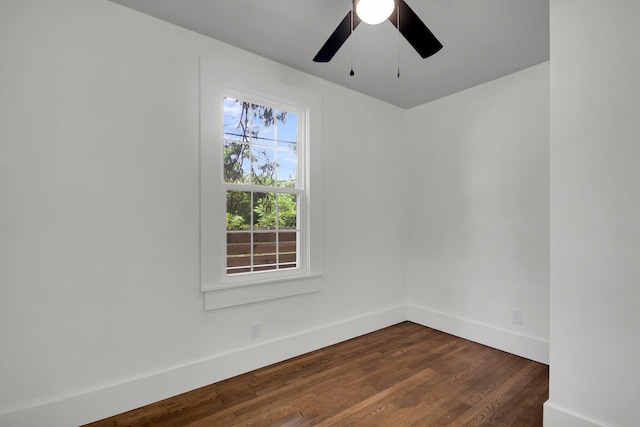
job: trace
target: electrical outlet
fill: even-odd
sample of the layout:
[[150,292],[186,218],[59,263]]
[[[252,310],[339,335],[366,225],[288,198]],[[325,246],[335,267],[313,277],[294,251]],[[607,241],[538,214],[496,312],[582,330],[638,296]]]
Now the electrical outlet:
[[523,325],[523,312],[520,310],[514,310],[516,309],[512,310],[512,323],[520,325]]
[[261,323],[258,322],[250,324],[250,338],[252,339],[256,339],[260,337],[261,335]]

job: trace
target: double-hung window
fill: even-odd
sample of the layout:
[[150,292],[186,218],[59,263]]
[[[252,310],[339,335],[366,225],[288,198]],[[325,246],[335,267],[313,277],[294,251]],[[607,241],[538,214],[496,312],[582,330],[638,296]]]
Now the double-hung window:
[[321,222],[321,97],[301,88],[287,83],[285,74],[273,78],[242,66],[201,58],[200,115],[200,239],[201,288],[205,296],[205,309],[215,309],[276,299],[319,291],[321,284],[322,238]]
[[249,100],[247,95],[232,94],[223,97],[223,145],[223,184],[226,200],[225,218],[226,222],[226,274],[231,282],[245,280],[247,275],[272,272],[290,272],[304,267],[302,260],[305,248],[301,241],[301,230],[304,226],[305,195],[304,180],[297,177],[304,174],[304,160],[306,111],[295,106],[275,105],[271,100]]

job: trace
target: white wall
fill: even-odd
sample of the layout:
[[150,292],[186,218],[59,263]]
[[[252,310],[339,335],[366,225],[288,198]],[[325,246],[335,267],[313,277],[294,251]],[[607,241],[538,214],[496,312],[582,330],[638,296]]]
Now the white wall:
[[[548,362],[549,263],[549,63],[545,63],[413,109],[408,112],[408,140],[405,168],[409,171],[407,204],[409,233],[407,274],[409,313],[411,319],[464,337],[543,362]],[[512,309],[522,310],[524,323],[521,327],[512,323]]]
[[[405,288],[398,266],[402,266],[403,228],[396,207],[405,201],[396,190],[403,166],[388,162],[389,143],[402,147],[405,138],[395,128],[406,119],[402,110],[103,0],[3,0],[0,4],[0,298],[0,425],[71,425],[91,421],[404,320]],[[198,59],[201,55],[250,66],[274,78],[286,80],[323,96],[323,171],[324,271],[323,292],[205,313],[199,280],[198,120],[199,116]],[[249,340],[249,323],[262,322],[262,339]]]
[[638,48],[640,5],[637,1],[551,0],[551,118],[551,360],[550,399],[545,408],[545,426],[555,427],[602,425],[611,426],[638,426],[637,404],[640,399],[640,342],[638,338],[640,290],[640,190],[640,121],[638,115],[640,60],[637,54]]

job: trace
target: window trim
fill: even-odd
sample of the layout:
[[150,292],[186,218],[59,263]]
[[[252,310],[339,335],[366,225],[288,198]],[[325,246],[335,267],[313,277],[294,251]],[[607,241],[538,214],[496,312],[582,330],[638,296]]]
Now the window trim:
[[[200,264],[201,290],[205,295],[205,310],[212,310],[320,291],[322,281],[322,225],[320,203],[322,199],[321,176],[321,96],[278,79],[271,78],[246,67],[201,57],[200,62]],[[306,120],[304,132],[307,143],[299,158],[298,179],[303,181],[304,195],[300,232],[301,244],[300,267],[292,270],[272,271],[234,276],[226,276],[226,195],[223,182],[222,139],[222,96],[235,96],[248,101],[266,102],[271,106],[292,107],[304,112]]]

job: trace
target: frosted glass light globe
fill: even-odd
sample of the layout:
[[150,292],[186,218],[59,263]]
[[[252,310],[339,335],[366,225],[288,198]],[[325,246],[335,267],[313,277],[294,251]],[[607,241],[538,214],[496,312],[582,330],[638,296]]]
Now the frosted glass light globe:
[[364,22],[368,24],[375,25],[381,23],[389,17],[395,8],[395,4],[394,0],[359,0],[356,5],[356,12],[359,18]]

